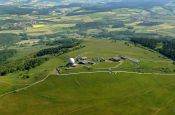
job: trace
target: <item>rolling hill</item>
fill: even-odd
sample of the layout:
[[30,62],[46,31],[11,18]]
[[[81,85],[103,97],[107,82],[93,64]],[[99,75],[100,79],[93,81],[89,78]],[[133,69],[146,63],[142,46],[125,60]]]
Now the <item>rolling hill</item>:
[[175,6],[172,1],[158,0],[64,0],[0,0],[0,95],[0,115],[94,115],[175,115],[175,90],[175,36]]
[[[143,115],[152,114],[174,114],[174,97],[175,93],[173,93],[174,87],[174,73],[168,73],[160,71],[163,65],[169,68],[174,68],[175,66],[168,60],[155,52],[149,51],[146,49],[129,44],[129,46],[123,41],[112,42],[108,40],[88,39],[83,43],[87,46],[82,49],[74,51],[64,55],[53,58],[42,65],[28,72],[30,76],[34,75],[39,77],[41,79],[36,82],[29,84],[33,77],[26,81],[22,80],[18,81],[19,85],[24,85],[22,89],[18,87],[13,76],[10,80],[6,78],[0,78],[1,83],[0,87],[1,87],[0,93],[2,94],[0,97],[0,114],[17,115],[34,115],[43,114],[60,115],[64,114],[79,115],[114,115],[118,114],[127,115],[125,114],[133,115],[142,113]],[[125,60],[121,63],[113,62],[109,62],[99,63],[91,67],[81,66],[75,68],[63,70],[63,74],[58,74],[53,71],[55,67],[64,64],[69,57],[83,56],[92,57],[110,57],[121,54],[131,56],[140,59],[141,63],[138,64]],[[135,72],[139,70],[144,71],[145,72]],[[9,93],[3,93],[7,91],[11,89]],[[104,49],[101,45],[107,46]],[[111,72],[110,68],[114,68]],[[45,74],[41,74],[41,72],[45,72]],[[7,90],[3,87],[9,88]]]

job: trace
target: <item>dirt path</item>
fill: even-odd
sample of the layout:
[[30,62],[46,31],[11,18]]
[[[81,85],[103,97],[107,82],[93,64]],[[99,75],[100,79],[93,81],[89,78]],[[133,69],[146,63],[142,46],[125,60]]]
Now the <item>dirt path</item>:
[[[134,74],[145,75],[160,75],[171,76],[175,76],[175,74],[169,74],[155,73],[142,73],[136,72],[122,71],[96,71],[92,72],[81,72],[75,73],[61,74],[57,75],[60,76],[65,76],[74,75],[87,74],[102,73],[108,73],[110,74],[115,73],[113,74],[122,73]],[[45,81],[51,74],[50,73],[42,79],[27,86],[20,88],[19,89],[7,92],[1,95],[0,96],[1,97],[5,96],[9,94],[11,94],[15,92],[19,92],[20,91],[25,90],[33,86]],[[123,64],[121,63],[116,66],[117,67],[118,67]]]
[[124,61],[120,61],[120,63],[114,67],[108,68],[110,69],[114,69],[119,68],[122,64],[123,66]]
[[96,71],[92,72],[83,72],[73,73],[63,74],[59,74],[59,76],[66,76],[73,75],[86,74],[100,73],[115,73],[115,74],[119,73],[123,73],[134,74],[147,75],[160,75],[173,76],[174,75],[175,77],[175,74],[170,74],[156,73],[142,73],[136,72],[122,71]]
[[115,69],[121,66],[124,62],[125,61],[120,61],[119,64],[115,65],[114,67],[104,68],[95,68],[95,70],[100,70],[109,69],[107,70]]
[[175,61],[171,60],[163,60],[165,61],[162,60],[158,61],[160,60],[156,60],[144,59],[140,59],[144,61],[145,61],[158,62],[158,63],[163,62],[169,62],[173,63]]
[[33,86],[45,81],[50,75],[49,73],[47,76],[40,80],[29,85],[25,87],[19,88],[19,89],[7,92],[1,95],[0,96],[1,97],[5,96],[9,94],[11,94],[15,92],[19,92],[20,91],[25,90]]

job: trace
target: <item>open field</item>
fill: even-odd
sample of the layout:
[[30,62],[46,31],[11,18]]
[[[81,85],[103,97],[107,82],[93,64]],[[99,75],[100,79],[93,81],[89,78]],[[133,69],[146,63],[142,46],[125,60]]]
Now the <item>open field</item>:
[[[174,42],[175,20],[175,9],[170,7],[173,3],[160,5],[142,4],[138,3],[139,6],[132,4],[127,5],[122,3],[114,7],[115,3],[105,3],[95,4],[95,0],[93,4],[70,4],[55,6],[56,4],[48,2],[43,3],[34,1],[34,5],[25,5],[27,13],[19,12],[12,8],[12,14],[1,14],[4,11],[0,11],[0,37],[3,43],[0,43],[0,51],[6,51],[5,55],[0,57],[0,71],[0,99],[0,115],[92,115],[175,115],[175,84],[174,86],[175,78],[175,52]],[[87,64],[77,64],[79,57],[86,57],[95,63]],[[68,66],[68,60],[74,58],[76,67]],[[120,61],[111,61],[110,58],[121,58]],[[8,39],[16,37],[12,43]],[[140,61],[136,62],[129,59],[135,59]],[[20,13],[20,15],[13,13],[15,12]],[[14,50],[11,54],[9,50]],[[125,60],[123,57],[127,57]]]
[[[76,115],[80,115],[84,114],[93,115],[99,114],[104,115],[108,114],[109,115],[119,114],[124,115],[128,114],[133,115],[141,113],[145,115],[152,114],[174,114],[175,112],[173,109],[174,107],[174,95],[173,91],[174,85],[174,76],[169,76],[147,75],[127,74],[123,73],[115,75],[112,75],[108,73],[98,73],[96,74],[86,74],[62,76],[51,76],[45,81],[29,89],[2,97],[0,101],[0,106],[1,114],[23,114],[27,115],[36,114],[42,114],[49,113],[53,115],[67,114]],[[8,106],[8,110],[4,109]]]
[[[102,57],[107,58],[114,57],[120,55],[125,55],[139,59],[141,62],[137,64],[135,64],[132,62],[128,61],[124,61],[124,62],[117,70],[121,70],[136,71],[138,66],[143,68],[143,72],[161,72],[160,69],[163,68],[167,68],[174,69],[175,65],[173,65],[172,61],[164,57],[158,53],[147,50],[139,47],[135,47],[133,44],[127,45],[126,46],[124,41],[117,41],[116,43],[109,40],[104,40],[89,38],[90,39],[85,39],[83,43],[86,47],[82,49],[76,50],[60,56],[51,58],[49,61],[38,67],[27,72],[27,73],[31,74],[32,80],[34,76],[39,77],[43,75],[39,75],[44,71],[53,71],[57,66],[61,65],[65,65],[67,61],[70,57],[74,58],[78,56],[93,58],[98,57]],[[42,47],[33,47],[33,49],[29,48],[18,49],[17,56],[12,58],[8,60],[11,60],[20,59],[20,57],[25,57],[32,54],[40,49],[42,49]],[[95,65],[91,66],[95,69],[96,68],[109,68],[118,65],[118,63],[116,62],[107,62],[103,63],[99,63]],[[10,74],[6,77],[4,77],[0,78],[2,82],[3,80],[4,79],[8,79],[8,76],[13,76],[15,79],[22,72],[15,72],[17,73]],[[82,67],[71,70],[73,72],[82,71],[81,68],[84,69],[82,68],[86,69],[83,71],[87,71],[87,69],[82,66]],[[172,72],[167,72],[170,73],[174,73]],[[105,48],[103,47],[101,46],[105,46]],[[153,61],[156,60],[158,61]],[[164,65],[163,67],[161,66]],[[116,70],[115,68],[113,69]],[[69,71],[64,71],[67,72]]]
[[[173,109],[174,95],[173,91],[174,85],[174,72],[164,72],[160,71],[163,65],[167,68],[174,68],[172,61],[155,52],[150,51],[140,47],[136,47],[131,44],[129,46],[124,44],[124,41],[118,41],[115,43],[109,40],[100,40],[90,38],[92,39],[86,39],[83,43],[86,47],[51,59],[40,66],[27,72],[31,76],[28,80],[19,79],[18,77],[21,72],[17,72],[0,78],[1,84],[1,94],[10,91],[15,92],[1,97],[0,98],[0,114],[7,114],[12,115],[23,114],[27,115],[36,114],[42,114],[49,113],[53,115],[68,114],[79,115],[86,114],[93,115],[99,114],[103,115],[128,114],[139,114],[141,113],[146,115],[151,114],[174,114],[175,112]],[[127,55],[141,60],[141,62],[137,64],[126,60],[122,63],[112,62],[99,63],[91,67],[95,68],[91,71],[84,67],[78,67],[71,70],[66,70],[61,74],[57,76],[54,70],[57,66],[66,64],[67,59],[71,57],[83,56],[92,57],[112,57],[118,55]],[[48,75],[50,75],[47,79],[42,82],[18,92],[16,92],[20,87],[27,87],[36,82],[41,80]],[[137,73],[137,68],[139,66],[143,67],[142,73]],[[113,68],[114,72],[110,73],[109,68]],[[98,70],[101,68],[107,68],[105,69]],[[100,46],[106,46],[105,48]],[[155,73],[161,73],[159,74],[153,74]],[[4,109],[8,107],[8,110]],[[116,65],[120,64],[120,66]]]
[[[113,24],[109,25],[110,27],[103,27],[98,29],[99,32],[101,29],[105,29],[109,31],[109,32],[122,31],[126,31],[128,26],[133,27],[135,32],[140,33],[156,33],[161,35],[165,35],[172,36],[174,35],[173,31],[175,27],[174,26],[174,15],[169,15],[169,11],[165,9],[163,9],[164,13],[166,14],[158,14],[162,12],[162,9],[162,8],[156,7],[149,11],[147,10],[136,8],[131,9],[127,8],[114,9],[111,11],[97,12],[84,15],[78,15],[68,16],[66,15],[62,16],[43,15],[39,16],[35,15],[29,16],[16,16],[12,17],[4,16],[4,18],[15,19],[13,20],[22,21],[29,21],[34,20],[39,22],[41,23],[30,25],[32,26],[24,26],[25,28],[18,30],[1,30],[0,33],[13,33],[18,34],[22,32],[24,32],[31,36],[38,36],[46,34],[53,34],[59,32],[72,31],[74,31],[73,27],[77,24],[81,23],[96,22],[118,21],[122,21],[125,25],[125,27],[117,28],[111,28],[112,25],[116,23],[114,22],[113,23]],[[148,26],[144,25],[140,26],[139,24],[143,22],[160,22],[163,24],[157,25],[150,25]],[[155,13],[155,15],[161,15],[159,19],[152,17],[153,13]],[[86,29],[90,31],[83,31],[89,35],[90,35],[92,29]],[[80,10],[80,12],[86,12],[86,10]],[[40,20],[44,20],[45,22],[44,23]]]

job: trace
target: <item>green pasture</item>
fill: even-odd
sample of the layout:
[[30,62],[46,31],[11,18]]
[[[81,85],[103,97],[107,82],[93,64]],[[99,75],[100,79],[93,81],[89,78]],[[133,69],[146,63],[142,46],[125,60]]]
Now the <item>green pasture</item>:
[[1,98],[0,103],[0,113],[3,114],[16,115],[21,114],[30,115],[45,114],[60,115],[64,114],[79,115],[114,115],[118,114],[123,115],[138,115],[140,114],[145,115],[155,114],[163,115],[167,114],[171,115],[175,114],[174,107],[174,99],[175,93],[173,93],[175,77],[173,76],[143,75],[119,73],[117,75],[113,74],[105,73],[95,73],[93,74],[82,74],[78,75],[58,76],[51,76],[45,81],[24,91],[12,94],[6,96]]

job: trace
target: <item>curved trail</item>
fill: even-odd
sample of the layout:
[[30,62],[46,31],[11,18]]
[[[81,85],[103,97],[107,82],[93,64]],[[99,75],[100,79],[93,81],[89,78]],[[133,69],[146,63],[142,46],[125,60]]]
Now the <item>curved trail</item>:
[[[159,75],[163,76],[161,75],[170,76],[175,76],[175,74],[170,74],[156,73],[144,73],[136,72],[122,71],[114,71],[110,70],[112,71],[108,70],[110,71],[101,71],[87,72],[79,72],[75,73],[61,74],[56,75],[59,76],[65,76],[74,75],[87,74],[102,73],[109,73],[110,74],[115,73],[113,74],[122,73],[134,74],[145,75]],[[20,91],[25,90],[33,86],[45,81],[51,74],[50,73],[42,79],[27,86],[20,88],[19,89],[7,92],[1,95],[0,96],[1,97],[5,96],[9,94],[11,94],[15,92],[19,92]],[[116,66],[114,67],[116,68],[122,65],[124,63],[122,62]]]
[[115,74],[119,73],[123,73],[134,74],[147,75],[162,75],[160,76],[164,75],[169,76],[173,76],[174,75],[175,77],[175,74],[170,74],[156,73],[144,73],[136,72],[122,71],[95,71],[93,72],[81,72],[75,73],[61,74],[57,75],[60,76],[65,76],[74,75],[87,74],[100,73],[115,73]]
[[18,89],[16,90],[10,91],[5,93],[1,95],[0,96],[1,97],[5,96],[9,94],[11,94],[15,92],[19,92],[20,91],[25,90],[35,85],[45,81],[50,75],[49,73],[47,76],[40,80],[29,85]]
[[111,69],[115,69],[121,66],[124,62],[125,61],[120,61],[119,64],[115,65],[114,67],[104,68],[95,68],[95,70],[102,70],[106,69],[110,70]]
[[160,61],[158,60],[154,60],[146,59],[142,59],[140,60],[147,61],[158,62],[158,63],[161,62],[171,62],[171,63],[175,61],[172,60],[163,60],[165,61],[161,60]]

